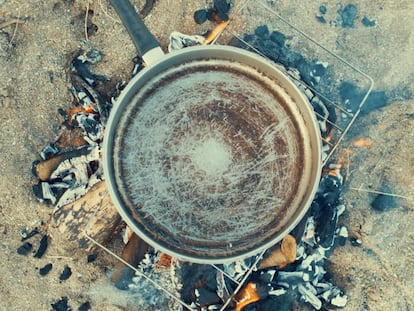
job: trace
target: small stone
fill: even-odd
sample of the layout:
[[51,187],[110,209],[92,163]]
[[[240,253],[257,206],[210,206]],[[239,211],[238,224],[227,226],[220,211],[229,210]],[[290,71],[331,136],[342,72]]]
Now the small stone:
[[27,255],[32,249],[32,244],[28,242],[25,242],[24,244],[20,246],[17,250],[17,253],[20,255]]
[[205,9],[201,9],[194,12],[194,19],[197,24],[202,24],[207,21],[207,12],[209,12]]
[[60,275],[59,279],[60,281],[64,281],[68,279],[69,279],[69,278],[72,274],[71,268],[67,265],[65,265],[64,269]]
[[51,263],[46,264],[44,267],[43,267],[39,269],[39,274],[42,276],[44,276],[48,274],[51,270],[53,266]]

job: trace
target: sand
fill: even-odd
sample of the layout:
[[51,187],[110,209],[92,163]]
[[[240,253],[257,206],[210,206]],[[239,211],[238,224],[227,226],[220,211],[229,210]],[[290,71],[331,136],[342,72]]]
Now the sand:
[[[0,3],[0,77],[0,151],[0,233],[1,237],[0,270],[0,310],[50,310],[50,304],[67,295],[70,305],[76,310],[84,301],[91,301],[92,310],[120,310],[107,292],[106,299],[90,297],[89,292],[97,286],[108,282],[105,272],[113,267],[114,260],[102,255],[94,263],[86,264],[86,253],[75,252],[63,235],[55,234],[50,237],[50,247],[41,259],[16,254],[16,249],[22,244],[19,230],[23,228],[31,229],[49,220],[52,209],[37,201],[30,188],[37,182],[31,172],[31,162],[39,157],[39,153],[46,144],[56,139],[61,119],[56,109],[71,106],[65,70],[71,53],[81,47],[85,47],[84,14],[87,6],[94,11],[94,22],[98,27],[97,33],[89,37],[90,45],[104,53],[103,59],[93,70],[118,81],[128,79],[136,51],[114,12],[105,1],[32,1],[5,0]],[[329,260],[329,268],[334,280],[348,294],[348,303],[344,310],[412,310],[414,306],[412,291],[414,284],[414,257],[412,224],[414,220],[414,168],[414,61],[412,57],[414,50],[414,3],[410,1],[355,1],[358,11],[354,27],[345,28],[332,22],[338,17],[337,10],[348,1],[274,1],[274,8],[282,15],[323,44],[371,76],[375,82],[375,90],[385,90],[390,98],[387,106],[360,116],[338,151],[338,156],[346,148],[353,149],[346,166],[348,174],[344,194],[347,210],[340,222],[347,225],[352,235],[361,239],[362,247],[354,247],[348,242],[344,247],[338,248]],[[176,30],[190,34],[201,34],[212,25],[195,26],[191,16],[196,9],[205,7],[207,1],[159,0],[145,21],[165,50],[170,32]],[[396,198],[398,207],[382,212],[373,210],[370,205],[376,195],[356,189],[380,190],[384,182],[390,183],[392,192],[406,198]],[[315,17],[323,3],[327,8],[326,24],[321,24]],[[60,282],[59,277],[65,265],[69,265],[74,273],[68,280]],[[355,147],[352,142],[361,137],[369,139],[373,144],[366,147]],[[43,278],[37,270],[48,263],[53,263],[52,271]],[[366,27],[360,22],[364,16],[376,21],[376,27]],[[39,235],[30,240],[36,250],[40,239]],[[20,22],[7,25],[1,23],[16,20]],[[139,8],[144,1],[132,1]]]

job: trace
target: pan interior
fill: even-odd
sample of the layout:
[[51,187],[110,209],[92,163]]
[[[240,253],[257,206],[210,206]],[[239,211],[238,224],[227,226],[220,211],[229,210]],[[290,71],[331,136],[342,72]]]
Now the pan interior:
[[220,258],[249,251],[259,243],[266,243],[286,226],[296,209],[291,203],[303,194],[297,192],[303,177],[304,143],[304,125],[292,99],[278,83],[255,69],[233,61],[208,59],[193,61],[166,70],[140,88],[125,108],[117,125],[114,153],[114,170],[121,198],[140,231],[149,239],[170,250],[195,256]]

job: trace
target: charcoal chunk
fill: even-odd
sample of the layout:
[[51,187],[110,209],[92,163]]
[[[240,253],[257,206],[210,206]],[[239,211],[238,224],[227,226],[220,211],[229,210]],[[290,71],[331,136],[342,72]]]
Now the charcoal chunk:
[[44,276],[48,274],[51,270],[53,266],[51,263],[46,264],[44,267],[43,267],[39,269],[39,274],[42,276]]
[[225,21],[226,21],[229,19],[228,14],[230,10],[231,6],[231,3],[227,0],[214,0],[214,6],[213,4],[214,11],[220,20]]
[[44,235],[41,240],[40,243],[39,247],[35,254],[34,255],[35,258],[41,258],[43,256],[47,249],[48,243],[48,236],[46,235]]
[[[339,87],[340,96],[343,102],[346,103],[346,106],[350,111],[355,112],[357,111],[362,100],[366,92],[358,87],[354,83],[347,81],[343,81]],[[380,90],[377,90],[370,93],[364,104],[361,109],[361,114],[366,114],[374,110],[379,109],[385,107],[388,103],[388,98],[385,92]]]
[[269,38],[269,30],[267,25],[260,25],[262,26],[258,26],[255,30],[255,35],[263,39],[265,39]]
[[321,5],[319,8],[319,12],[322,14],[326,14],[327,12],[327,7],[325,5]]
[[197,298],[197,304],[201,306],[206,306],[219,303],[220,301],[220,299],[216,293],[205,288],[202,287],[195,290],[195,294]]
[[[379,194],[378,194],[373,201],[372,200],[371,206],[374,210],[382,212],[390,210],[390,209],[398,207],[398,205],[395,199],[395,197],[387,195]],[[392,193],[392,188],[389,184],[385,183],[380,188],[381,192],[386,193]]]
[[202,24],[207,21],[207,12],[209,12],[205,9],[201,9],[194,12],[194,19],[197,24]]
[[375,20],[371,20],[366,16],[364,16],[361,22],[362,22],[363,25],[367,27],[372,27],[376,26],[376,22]]
[[23,242],[24,241],[28,239],[29,239],[35,235],[39,233],[39,232],[38,228],[35,228],[29,232],[25,229],[21,229],[20,232],[20,233],[22,237],[21,241]]
[[17,253],[20,255],[27,255],[32,249],[32,244],[28,242],[26,242],[20,246],[17,250]]
[[98,255],[99,254],[93,253],[95,254],[89,254],[87,257],[87,263],[90,263],[95,261]]
[[54,303],[51,304],[52,310],[53,311],[70,311],[74,310],[68,305],[68,298],[66,297],[61,297],[59,300]]
[[316,18],[319,22],[324,24],[327,23],[327,22],[324,16],[315,15],[317,16],[315,16]]
[[358,11],[356,6],[352,4],[349,4],[344,7],[345,8],[340,9],[337,11],[340,16],[342,20],[342,27],[345,28],[350,28],[354,27],[354,22],[357,16],[357,11]]
[[88,302],[85,302],[81,305],[79,306],[78,311],[87,311],[91,310],[91,307],[90,302],[86,301]]
[[60,275],[59,278],[60,281],[64,281],[68,279],[69,279],[72,274],[71,268],[67,265],[65,265],[64,269]]
[[272,31],[272,32],[269,37],[269,39],[275,43],[279,46],[281,47],[284,46],[287,39],[286,35],[278,31]]

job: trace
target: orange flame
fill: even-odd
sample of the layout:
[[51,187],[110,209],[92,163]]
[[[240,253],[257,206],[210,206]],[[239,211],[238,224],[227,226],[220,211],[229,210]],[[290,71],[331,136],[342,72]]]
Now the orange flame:
[[260,297],[256,290],[257,286],[257,284],[253,282],[250,282],[237,294],[235,311],[240,311],[246,306],[252,303],[256,302],[260,300]]
[[77,113],[91,113],[95,112],[95,111],[92,105],[85,107],[76,107],[72,109],[68,109],[67,112],[69,116],[69,125],[71,125],[73,115]]

